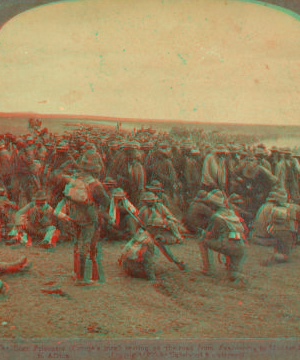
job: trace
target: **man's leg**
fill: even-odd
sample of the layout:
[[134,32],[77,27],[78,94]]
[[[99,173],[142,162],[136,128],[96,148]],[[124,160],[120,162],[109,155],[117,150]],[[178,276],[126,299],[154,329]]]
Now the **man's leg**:
[[277,231],[273,233],[276,238],[277,242],[274,248],[274,250],[275,254],[269,258],[266,259],[261,261],[261,265],[263,266],[267,266],[271,265],[275,263],[284,263],[289,261],[290,260],[290,256],[294,242],[294,236],[293,232],[289,231]]

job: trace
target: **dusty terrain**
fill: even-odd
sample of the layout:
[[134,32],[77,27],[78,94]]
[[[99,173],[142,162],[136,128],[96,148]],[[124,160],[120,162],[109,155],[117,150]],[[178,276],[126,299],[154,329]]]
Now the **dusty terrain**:
[[[271,253],[272,249],[252,245],[248,248],[249,252],[244,268],[245,274],[249,275],[250,284],[248,290],[237,290],[221,282],[224,277],[224,269],[215,257],[216,276],[213,280],[200,274],[200,256],[196,240],[187,240],[186,244],[172,247],[173,251],[190,265],[190,273],[182,272],[173,264],[160,255],[157,262],[157,272],[164,281],[164,287],[156,288],[147,281],[127,277],[118,265],[117,260],[124,242],[103,243],[105,283],[95,288],[83,288],[74,286],[71,280],[73,258],[72,244],[60,244],[54,252],[36,248],[11,249],[1,243],[1,259],[13,260],[24,254],[34,262],[34,267],[25,275],[5,275],[1,278],[10,285],[10,294],[1,301],[0,319],[0,338],[15,340],[73,338],[83,339],[112,338],[159,338],[163,339],[186,338],[279,338],[298,337],[300,333],[300,308],[298,303],[300,266],[300,248],[296,248],[291,264],[263,268],[258,264],[261,258]],[[58,286],[67,296],[45,294],[40,289]],[[8,325],[1,325],[5,321]]]
[[[130,278],[123,273],[117,262],[121,250],[125,243],[112,241],[103,243],[105,282],[96,288],[80,288],[74,286],[71,277],[73,266],[73,249],[71,244],[60,244],[53,253],[36,247],[29,248],[11,249],[0,242],[1,260],[15,260],[23,254],[35,263],[29,274],[17,275],[3,275],[2,279],[10,285],[9,296],[1,300],[0,315],[0,339],[26,340],[34,339],[43,340],[58,339],[157,338],[165,339],[188,338],[283,338],[298,337],[300,333],[300,308],[298,303],[300,267],[300,247],[296,248],[290,264],[262,268],[259,264],[259,260],[271,253],[273,249],[250,245],[244,271],[249,278],[250,284],[247,290],[234,289],[221,281],[224,277],[224,267],[215,260],[217,278],[207,278],[200,274],[201,261],[196,240],[187,240],[185,244],[172,247],[173,252],[190,266],[190,273],[182,272],[160,254],[157,265],[157,272],[164,281],[164,287],[156,288],[147,281]],[[27,119],[3,119],[0,123],[0,132],[26,133]],[[53,132],[61,133],[67,128],[63,125],[71,120],[66,119],[57,120],[43,119],[43,126],[47,126]],[[66,296],[44,294],[41,289],[57,287],[63,291]],[[278,135],[280,130],[274,128]],[[253,127],[253,133],[258,129]]]

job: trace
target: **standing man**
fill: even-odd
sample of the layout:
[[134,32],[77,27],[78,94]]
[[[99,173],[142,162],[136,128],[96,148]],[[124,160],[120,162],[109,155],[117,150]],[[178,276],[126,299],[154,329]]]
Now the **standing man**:
[[219,189],[227,193],[227,170],[226,157],[230,152],[222,145],[218,145],[215,149],[214,153],[208,154],[204,161],[202,170],[201,189],[209,192],[213,190]]
[[66,213],[75,223],[76,231],[74,249],[74,271],[76,284],[84,286],[89,285],[96,285],[102,272],[101,261],[100,262],[101,252],[100,243],[98,241],[100,233],[99,222],[99,215],[107,210],[110,204],[110,198],[107,194],[101,182],[92,177],[88,170],[83,167],[83,171],[76,174],[76,178],[68,178],[68,183],[63,192],[65,197],[58,205],[55,210],[56,215],[62,218]]

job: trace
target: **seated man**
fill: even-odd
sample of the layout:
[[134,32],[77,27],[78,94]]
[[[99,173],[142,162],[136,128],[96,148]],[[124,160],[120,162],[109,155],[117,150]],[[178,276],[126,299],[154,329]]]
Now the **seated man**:
[[38,190],[35,196],[35,200],[21,209],[16,213],[15,226],[11,233],[13,236],[12,241],[7,243],[14,245],[17,243],[28,246],[32,246],[32,240],[36,243],[44,247],[55,247],[58,238],[61,232],[56,226],[56,218],[54,214],[54,210],[47,202],[47,198],[45,194],[42,190]]
[[270,217],[270,221],[266,224],[268,233],[273,237],[274,241],[274,255],[268,258],[264,259],[261,263],[262,266],[267,266],[276,263],[284,263],[290,261],[290,256],[295,245],[297,240],[297,236],[299,228],[300,216],[300,205],[290,204],[286,203],[275,203],[271,211]]
[[152,192],[156,195],[161,199],[163,204],[169,209],[171,209],[172,206],[171,201],[168,195],[165,193],[161,182],[157,181],[158,180],[153,180],[149,186],[146,186],[146,190],[150,192]]
[[133,277],[150,279],[152,281],[156,281],[156,278],[154,270],[154,260],[158,253],[157,249],[155,247],[154,240],[152,236],[145,230],[140,227],[131,240],[126,245],[123,250],[120,258],[119,263],[127,274]]
[[279,190],[270,192],[269,196],[264,204],[260,208],[257,213],[253,223],[252,230],[249,236],[250,240],[252,240],[255,244],[263,246],[271,246],[275,245],[276,241],[273,235],[268,231],[268,227],[271,221],[272,217],[272,212],[275,206],[284,206],[288,201],[287,192],[283,189]]
[[139,209],[139,216],[146,226],[151,226],[155,227],[154,231],[156,235],[161,237],[161,241],[165,244],[170,245],[175,244],[179,244],[183,243],[183,236],[182,234],[185,229],[184,227],[161,202],[161,200],[154,194],[150,192],[146,192],[141,198],[143,206]]
[[239,217],[235,215],[234,211],[229,208],[226,196],[221,190],[213,190],[208,195],[206,199],[211,204],[210,206],[215,212],[211,218],[208,228],[199,244],[200,250],[202,256],[203,266],[202,273],[205,275],[212,275],[212,262],[209,258],[209,249],[228,256],[229,262],[227,267],[229,280],[245,286],[245,280],[241,274],[241,268],[242,262],[245,258],[245,243],[244,228],[240,221]]

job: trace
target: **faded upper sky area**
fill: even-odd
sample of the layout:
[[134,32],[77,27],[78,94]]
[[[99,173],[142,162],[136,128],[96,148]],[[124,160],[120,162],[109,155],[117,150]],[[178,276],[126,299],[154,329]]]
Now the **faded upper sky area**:
[[129,118],[235,123],[300,125],[300,22],[283,12],[261,5],[237,1],[203,0],[192,1],[142,0],[79,0],[42,6],[18,15],[5,24],[0,32],[0,112],[34,112],[42,114],[75,115],[90,115]]

